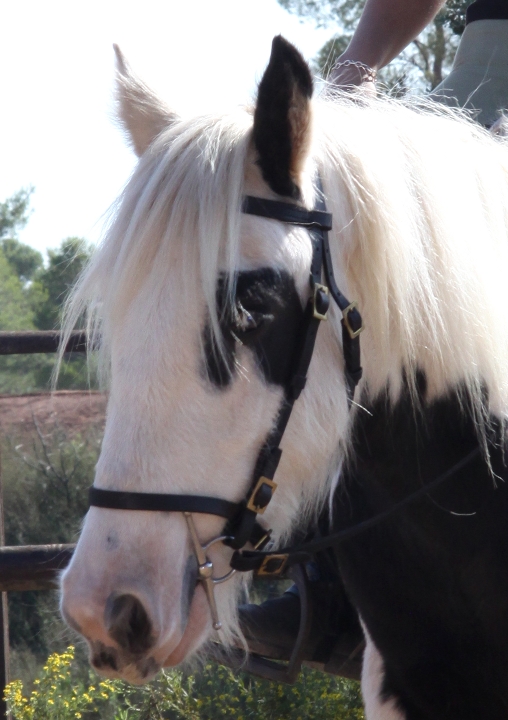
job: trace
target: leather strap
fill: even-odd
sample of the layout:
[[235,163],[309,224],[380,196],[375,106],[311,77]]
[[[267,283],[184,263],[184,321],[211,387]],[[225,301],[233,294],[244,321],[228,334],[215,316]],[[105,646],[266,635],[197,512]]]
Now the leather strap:
[[215,515],[229,519],[238,512],[239,504],[218,498],[203,496],[153,493],[129,492],[106,490],[91,486],[89,490],[89,505],[108,509],[129,510],[157,511],[166,512],[189,512]]
[[[330,293],[343,315],[342,322],[342,338],[346,385],[348,396],[348,405],[352,404],[356,387],[362,377],[363,371],[361,365],[360,340],[359,335],[363,328],[362,318],[359,312],[342,293],[339,289],[335,278],[327,228],[323,228],[321,234],[323,258],[323,264],[326,281]],[[317,182],[318,192],[316,207],[321,211],[326,208],[321,178],[318,176]],[[344,317],[344,312],[347,316],[347,323]]]
[[[306,384],[307,374],[313,353],[317,334],[321,321],[328,310],[329,298],[320,287],[323,269],[323,236],[326,228],[332,228],[332,216],[323,210],[308,211],[304,208],[288,203],[246,196],[242,208],[243,212],[305,227],[311,231],[313,251],[310,273],[311,295],[303,312],[295,348],[293,352],[292,365],[284,390],[284,401],[274,426],[258,456],[247,497],[237,515],[226,526],[224,534],[229,536],[228,545],[237,550],[245,546],[251,537],[256,521],[256,512],[249,508],[248,500],[264,478],[273,479],[282,452],[279,446],[291,415],[294,404]],[[265,487],[267,500],[266,505],[270,502],[273,490],[267,483]],[[315,313],[318,302],[322,305],[322,313]]]
[[[342,335],[346,385],[349,405],[353,402],[355,389],[362,376],[359,334],[363,327],[360,313],[341,292],[335,279],[328,235],[328,231],[332,229],[332,214],[327,212],[321,180],[318,175],[317,182],[318,192],[315,209],[311,210],[289,203],[250,196],[245,196],[242,207],[242,212],[308,228],[312,232],[314,249],[311,273],[311,287],[321,281],[321,268],[323,268],[328,289],[341,312],[347,316],[342,319]],[[305,378],[300,375],[301,391],[305,383]],[[299,379],[295,376],[294,380],[295,386]],[[315,332],[317,332],[318,321]]]
[[300,206],[280,201],[276,201],[252,196],[245,196],[243,201],[242,208],[242,213],[278,220],[287,224],[292,224],[309,228],[319,228],[323,230],[332,230],[332,214],[322,210],[308,210]]
[[379,524],[404,508],[420,499],[439,486],[466,466],[481,454],[481,448],[477,447],[458,462],[436,478],[382,512],[366,520],[344,529],[301,545],[296,547],[287,547],[271,552],[258,551],[254,550],[250,551],[234,552],[230,566],[238,571],[256,571],[263,567],[263,575],[277,575],[281,572],[280,568],[285,570],[296,564],[308,562],[317,553],[330,547],[334,547],[363,533]]

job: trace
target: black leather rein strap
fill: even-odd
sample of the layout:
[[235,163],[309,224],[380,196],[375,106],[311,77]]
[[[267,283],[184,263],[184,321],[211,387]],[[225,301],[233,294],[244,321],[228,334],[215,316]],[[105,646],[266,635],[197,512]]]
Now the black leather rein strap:
[[89,505],[110,509],[173,512],[189,512],[216,515],[230,520],[238,511],[238,504],[218,498],[203,496],[151,493],[114,491],[101,489],[91,486],[89,490]]
[[447,480],[465,467],[476,458],[481,455],[481,448],[477,447],[458,462],[433,480],[381,512],[368,519],[351,526],[296,547],[287,547],[271,552],[245,550],[241,552],[236,551],[233,555],[230,566],[240,572],[253,571],[263,575],[279,575],[294,565],[310,561],[316,553],[331,547],[335,547],[342,543],[352,539],[375,527],[439,487]]

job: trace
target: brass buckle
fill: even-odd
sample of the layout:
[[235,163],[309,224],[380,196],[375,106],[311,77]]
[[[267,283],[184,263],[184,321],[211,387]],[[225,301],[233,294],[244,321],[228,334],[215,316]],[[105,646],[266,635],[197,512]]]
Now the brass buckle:
[[246,507],[250,510],[258,514],[262,515],[265,511],[268,506],[260,507],[254,504],[254,499],[262,484],[266,484],[271,487],[273,492],[274,492],[277,487],[277,483],[261,475],[254,489],[251,494]]
[[[272,554],[265,557],[260,567],[256,572],[257,575],[272,576],[276,576],[281,574],[284,570],[286,566],[289,556],[288,554]],[[275,570],[271,570],[267,569],[269,564],[274,561],[280,561],[279,566]]]
[[343,318],[346,328],[351,339],[356,338],[364,329],[363,321],[361,326],[358,330],[354,331],[351,326],[349,320],[349,312],[358,307],[357,301],[352,301],[342,312]]
[[320,320],[327,320],[327,311],[322,314],[317,311],[316,306],[317,293],[321,291],[329,297],[329,289],[327,286],[317,283],[314,284],[313,303],[313,317]]

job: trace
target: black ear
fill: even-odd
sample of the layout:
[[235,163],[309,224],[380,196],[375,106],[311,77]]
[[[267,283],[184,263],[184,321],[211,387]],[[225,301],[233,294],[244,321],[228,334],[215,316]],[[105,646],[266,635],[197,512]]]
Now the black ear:
[[258,161],[264,179],[276,193],[296,199],[300,198],[299,179],[301,170],[309,149],[311,116],[310,104],[313,88],[313,83],[309,67],[295,47],[279,35],[273,39],[270,61],[259,85],[257,103],[254,117],[253,140],[259,156]]

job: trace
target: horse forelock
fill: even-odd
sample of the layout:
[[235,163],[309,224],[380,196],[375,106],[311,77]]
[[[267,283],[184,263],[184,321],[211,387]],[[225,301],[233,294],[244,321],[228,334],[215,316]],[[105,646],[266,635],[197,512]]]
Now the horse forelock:
[[[147,286],[155,294],[177,265],[186,278],[181,298],[182,310],[186,303],[186,292],[191,295],[198,289],[204,293],[214,331],[219,333],[215,307],[215,292],[219,270],[237,267],[239,247],[239,212],[243,191],[244,169],[252,117],[248,111],[239,111],[235,116],[225,117],[206,116],[176,123],[161,135],[142,158],[123,192],[111,209],[108,227],[102,242],[78,283],[67,306],[64,331],[69,332],[83,311],[88,312],[90,333],[100,335],[102,359],[107,366],[110,339],[116,322],[122,317],[134,297]],[[232,270],[227,276],[235,278]]]

